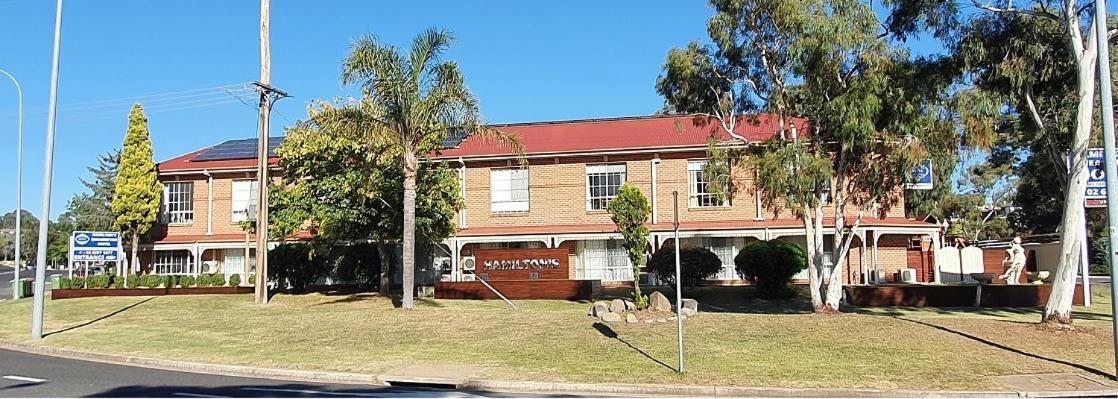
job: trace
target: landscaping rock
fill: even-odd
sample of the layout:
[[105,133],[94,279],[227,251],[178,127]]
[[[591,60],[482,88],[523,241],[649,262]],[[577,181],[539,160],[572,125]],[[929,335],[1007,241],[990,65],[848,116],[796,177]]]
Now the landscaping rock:
[[697,314],[697,311],[687,307],[685,307],[681,310],[681,314],[686,317],[693,316]]
[[657,321],[655,322],[660,323],[666,323],[667,321],[667,319],[663,318],[659,318],[655,320]]
[[626,311],[635,311],[637,310],[636,305],[633,301],[628,300],[624,300],[625,308]]
[[595,317],[600,317],[602,314],[609,313],[608,305],[604,302],[596,302],[589,311],[589,315]]
[[600,317],[603,322],[618,322],[622,321],[622,317],[619,313],[607,312],[601,314]]
[[627,313],[625,317],[625,321],[628,323],[634,323],[638,322],[638,319],[636,315],[632,313]]
[[669,312],[672,310],[672,306],[668,298],[658,291],[654,291],[649,297],[649,309],[653,311],[658,311]]
[[621,299],[613,299],[610,303],[609,308],[610,312],[617,313],[621,313],[626,311],[625,301]]
[[698,311],[698,304],[697,300],[693,299],[683,299],[682,302],[683,306],[682,307],[684,310],[689,309],[693,311],[693,313],[697,313]]

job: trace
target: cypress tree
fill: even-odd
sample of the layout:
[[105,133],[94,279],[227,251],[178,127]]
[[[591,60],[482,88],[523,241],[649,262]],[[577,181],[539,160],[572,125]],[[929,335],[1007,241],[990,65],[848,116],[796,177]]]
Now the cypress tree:
[[116,219],[116,225],[123,235],[131,238],[131,259],[129,268],[138,267],[138,252],[139,236],[146,233],[156,221],[161,201],[161,189],[157,176],[147,121],[142,105],[138,103],[132,107],[129,117],[129,122],[122,150],[113,192],[112,209]]

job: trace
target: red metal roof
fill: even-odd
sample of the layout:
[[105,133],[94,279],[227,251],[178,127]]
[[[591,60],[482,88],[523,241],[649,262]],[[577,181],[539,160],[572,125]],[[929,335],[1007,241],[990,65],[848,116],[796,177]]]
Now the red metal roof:
[[[712,136],[721,141],[732,139],[713,118],[693,115],[658,115],[640,117],[524,123],[490,126],[499,130],[518,136],[527,154],[554,154],[605,151],[690,147],[705,147]],[[513,155],[511,148],[474,137],[468,137],[456,147],[442,150],[438,157],[446,158]],[[734,132],[752,142],[763,141],[771,138],[778,132],[776,117],[770,114],[762,114],[752,119],[743,117],[735,128]],[[801,132],[806,132],[806,120],[797,118],[793,121]]]
[[[201,170],[205,169],[212,170],[253,168],[257,166],[257,161],[255,158],[251,159],[236,159],[222,160],[200,161],[193,161],[193,159],[205,151],[208,147],[187,154],[164,161],[158,164],[157,168],[160,172],[175,171]],[[269,157],[269,165],[276,165],[279,161],[279,157]]]

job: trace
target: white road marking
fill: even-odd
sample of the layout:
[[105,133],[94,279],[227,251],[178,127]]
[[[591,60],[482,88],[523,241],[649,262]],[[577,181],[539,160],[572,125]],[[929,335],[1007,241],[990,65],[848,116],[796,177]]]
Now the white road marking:
[[28,382],[37,383],[42,383],[48,380],[43,379],[28,377],[13,375],[6,375],[1,378],[12,380]]
[[204,394],[186,393],[180,392],[176,392],[171,395],[176,396],[188,397],[205,398],[227,398],[227,396],[208,395]]
[[315,396],[332,396],[355,397],[409,397],[413,398],[418,397],[443,398],[479,398],[483,396],[474,395],[451,391],[413,391],[409,390],[405,391],[395,390],[366,392],[362,393],[352,392],[339,392],[299,389],[273,388],[256,387],[246,387],[241,390],[280,393],[292,393]]

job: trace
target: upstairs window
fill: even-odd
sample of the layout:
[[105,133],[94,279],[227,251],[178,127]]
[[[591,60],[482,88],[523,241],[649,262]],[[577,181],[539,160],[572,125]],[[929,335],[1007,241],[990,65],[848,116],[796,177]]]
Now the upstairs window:
[[165,224],[189,224],[193,222],[193,182],[169,182],[163,184],[163,201],[162,218]]
[[587,209],[593,211],[606,210],[608,206],[608,202],[617,196],[619,189],[626,181],[626,166],[623,164],[615,165],[589,165],[586,170],[587,178]]
[[529,193],[529,169],[492,169],[490,186],[491,192],[491,212],[498,213],[528,212],[530,208]]
[[714,207],[722,207],[728,205],[727,201],[721,196],[711,192],[710,183],[710,179],[704,174],[704,168],[709,162],[705,160],[688,161],[688,167],[689,207],[695,208]]
[[258,201],[258,191],[259,185],[257,180],[234,180],[232,183],[232,195],[231,206],[232,210],[231,219],[232,223],[239,223],[250,219],[254,219]]

